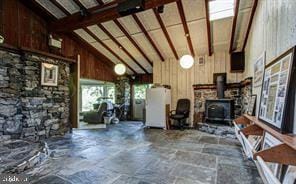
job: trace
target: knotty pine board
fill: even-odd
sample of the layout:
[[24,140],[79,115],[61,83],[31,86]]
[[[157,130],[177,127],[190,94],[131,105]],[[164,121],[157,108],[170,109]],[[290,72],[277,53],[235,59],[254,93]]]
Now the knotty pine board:
[[220,73],[227,72],[227,82],[239,82],[244,79],[242,74],[230,73],[230,55],[226,52],[217,52],[210,57],[205,55],[205,65],[199,65],[196,61],[192,68],[185,70],[179,65],[179,61],[173,59],[169,59],[163,62],[161,61],[155,61],[153,69],[153,83],[158,83],[172,86],[171,88],[172,103],[171,108],[175,110],[176,106],[177,100],[181,98],[187,98],[191,100],[191,119],[193,119],[194,105],[194,93],[192,85],[195,84],[213,84],[213,73]]

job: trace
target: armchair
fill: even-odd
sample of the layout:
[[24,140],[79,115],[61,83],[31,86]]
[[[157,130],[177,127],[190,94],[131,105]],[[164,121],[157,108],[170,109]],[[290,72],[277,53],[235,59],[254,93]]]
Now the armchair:
[[190,107],[190,100],[188,99],[179,99],[177,103],[177,107],[176,110],[174,110],[170,111],[170,119],[172,119],[178,121],[179,126],[182,131],[184,128],[184,123],[183,123],[188,117],[189,119]]

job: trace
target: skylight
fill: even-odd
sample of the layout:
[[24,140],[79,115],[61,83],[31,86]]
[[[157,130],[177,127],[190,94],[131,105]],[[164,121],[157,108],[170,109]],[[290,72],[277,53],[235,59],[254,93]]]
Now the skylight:
[[210,1],[209,2],[210,16],[210,20],[212,21],[224,18],[231,17],[234,15],[234,0],[212,0]]

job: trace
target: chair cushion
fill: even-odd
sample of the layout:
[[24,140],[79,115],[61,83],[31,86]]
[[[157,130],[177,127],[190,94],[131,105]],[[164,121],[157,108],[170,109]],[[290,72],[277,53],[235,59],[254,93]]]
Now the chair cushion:
[[174,114],[169,117],[172,119],[184,119],[185,117],[185,115],[181,114]]

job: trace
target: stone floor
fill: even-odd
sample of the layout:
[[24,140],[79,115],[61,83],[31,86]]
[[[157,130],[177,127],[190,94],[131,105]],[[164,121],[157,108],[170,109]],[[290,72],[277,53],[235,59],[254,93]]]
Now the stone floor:
[[31,183],[50,184],[127,184],[146,184],[150,183],[169,184],[199,184],[203,183],[218,184],[241,184],[262,183],[255,166],[251,161],[244,160],[241,147],[237,141],[233,139],[229,139],[215,136],[195,130],[187,130],[183,131],[173,130],[167,131],[159,129],[147,129],[143,127],[141,123],[136,123],[126,122],[115,125],[111,125],[107,129],[97,130],[75,130],[73,134],[60,138],[52,138],[47,141],[49,148],[51,151],[49,159],[34,169],[26,172],[30,177]]

